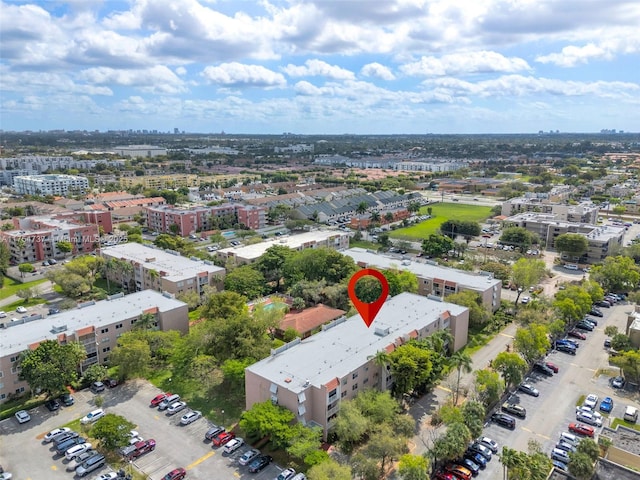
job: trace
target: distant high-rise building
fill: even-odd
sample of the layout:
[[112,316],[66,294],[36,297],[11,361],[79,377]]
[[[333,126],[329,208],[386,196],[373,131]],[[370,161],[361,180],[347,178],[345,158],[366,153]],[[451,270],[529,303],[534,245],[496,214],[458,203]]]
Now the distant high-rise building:
[[179,134],[179,128],[175,127],[174,130],[174,134],[177,134],[175,135]]

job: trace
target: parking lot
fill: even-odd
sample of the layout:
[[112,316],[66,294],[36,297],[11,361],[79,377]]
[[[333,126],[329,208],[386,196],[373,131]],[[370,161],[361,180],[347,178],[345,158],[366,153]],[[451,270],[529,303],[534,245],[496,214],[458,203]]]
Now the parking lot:
[[[171,417],[149,406],[150,400],[160,392],[154,386],[142,381],[132,381],[105,392],[103,409],[108,413],[115,413],[125,417],[136,425],[136,429],[144,439],[154,439],[157,443],[156,449],[136,459],[131,466],[146,474],[153,480],[159,480],[172,469],[182,467],[186,469],[188,479],[201,480],[213,478],[224,480],[247,478],[262,480],[270,480],[277,477],[282,468],[272,464],[257,474],[249,474],[246,466],[242,467],[237,464],[237,459],[248,447],[242,447],[230,456],[223,455],[222,449],[212,448],[212,444],[203,437],[209,426],[207,420],[202,418],[187,426],[180,426],[180,418],[188,409]],[[74,477],[73,472],[65,472],[66,460],[56,456],[48,444],[42,444],[42,438],[47,432],[83,416],[95,407],[92,403],[94,396],[88,389],[74,394],[76,404],[70,407],[64,407],[53,413],[42,407],[30,411],[31,421],[20,426],[13,417],[0,422],[0,462],[7,471],[11,471],[16,479],[24,480],[55,479],[68,479]],[[91,473],[87,478],[91,479],[100,474],[110,471],[108,466]],[[25,459],[25,452],[29,452],[29,459]]]
[[[626,319],[626,312],[632,310],[633,305],[618,305],[609,309],[603,309],[604,317],[597,320],[599,324],[595,330],[587,333],[587,339],[583,341],[579,340],[580,346],[575,356],[553,350],[545,359],[559,367],[559,372],[552,377],[547,377],[536,372],[526,377],[525,383],[530,383],[541,392],[538,398],[519,392],[514,393],[508,401],[523,406],[527,411],[526,420],[516,419],[516,429],[512,431],[490,422],[486,425],[483,434],[497,441],[500,447],[505,446],[522,451],[527,451],[529,439],[541,443],[543,452],[549,454],[558,441],[561,432],[568,432],[568,423],[576,423],[576,403],[581,396],[591,393],[598,395],[600,401],[607,396],[612,397],[614,404],[612,412],[608,415],[603,412],[603,426],[609,426],[614,417],[622,418],[625,406],[630,405],[640,407],[637,396],[626,390],[615,390],[609,384],[610,375],[600,374],[602,370],[610,370],[614,376],[618,374],[618,369],[609,366],[607,352],[603,347],[605,336],[604,331],[605,325],[616,325],[623,332]],[[479,476],[483,478],[502,478],[502,465],[498,459],[493,459]],[[601,429],[595,427],[596,437]]]

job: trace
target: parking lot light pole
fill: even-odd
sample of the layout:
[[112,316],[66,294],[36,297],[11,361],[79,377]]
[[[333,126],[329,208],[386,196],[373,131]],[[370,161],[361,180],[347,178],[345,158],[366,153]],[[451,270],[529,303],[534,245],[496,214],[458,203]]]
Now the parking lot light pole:
[[225,424],[225,411],[223,410],[221,410],[222,418],[223,418],[222,425],[224,428]]

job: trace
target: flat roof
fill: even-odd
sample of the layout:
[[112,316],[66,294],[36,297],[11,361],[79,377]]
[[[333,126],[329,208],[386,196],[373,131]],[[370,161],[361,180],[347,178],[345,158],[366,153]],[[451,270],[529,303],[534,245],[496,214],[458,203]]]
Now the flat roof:
[[251,245],[235,247],[229,247],[218,251],[227,255],[231,254],[239,258],[253,260],[262,256],[269,247],[276,245],[285,246],[293,249],[297,249],[307,243],[313,242],[324,241],[333,237],[339,237],[348,236],[348,233],[334,230],[317,230],[294,235],[290,235],[279,237],[259,243]]
[[360,248],[356,247],[347,250],[342,253],[351,257],[357,263],[363,263],[369,266],[374,266],[383,269],[389,269],[394,268],[403,271],[408,271],[421,278],[436,278],[454,282],[465,287],[480,291],[484,291],[496,285],[502,285],[502,281],[485,275],[476,274],[466,271],[415,261],[399,259]]
[[[318,388],[336,378],[341,378],[359,368],[378,352],[384,350],[397,339],[415,330],[420,330],[438,320],[443,313],[447,311],[454,316],[462,314],[467,308],[446,302],[442,302],[415,294],[405,292],[388,299],[368,329],[359,315],[351,316],[341,323],[337,322],[331,327],[307,338],[277,354],[268,357],[248,367],[248,370],[288,390],[299,393],[305,390],[306,381]],[[388,333],[382,336],[375,333],[381,329],[388,329]]]
[[[111,324],[121,319],[123,320],[139,316],[146,310],[152,307],[157,307],[160,312],[169,311],[186,304],[181,301],[165,296],[155,290],[145,290],[110,300],[99,301],[92,305],[65,311],[37,320],[0,329],[0,351],[4,357],[9,353],[21,352],[27,349],[31,344],[49,339],[56,339],[58,334],[63,333],[71,334],[82,328],[90,326],[98,327]],[[66,326],[65,330],[52,334],[52,328]],[[11,323],[9,318],[5,318],[5,323]]]
[[101,253],[108,256],[135,262],[142,264],[145,269],[167,272],[164,278],[174,282],[196,277],[199,273],[206,272],[210,274],[217,274],[225,271],[225,269],[215,265],[211,262],[207,262],[200,260],[194,260],[156,248],[133,242],[100,248]]

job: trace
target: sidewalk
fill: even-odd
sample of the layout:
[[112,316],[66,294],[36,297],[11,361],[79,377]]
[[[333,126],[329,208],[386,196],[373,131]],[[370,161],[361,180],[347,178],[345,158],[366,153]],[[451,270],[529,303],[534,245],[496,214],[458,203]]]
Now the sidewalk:
[[[40,296],[45,296],[54,292],[53,289],[53,285],[51,281],[45,281],[37,286],[38,291]],[[15,295],[10,296],[0,300],[0,308],[6,305],[9,305],[22,300],[19,296]]]

